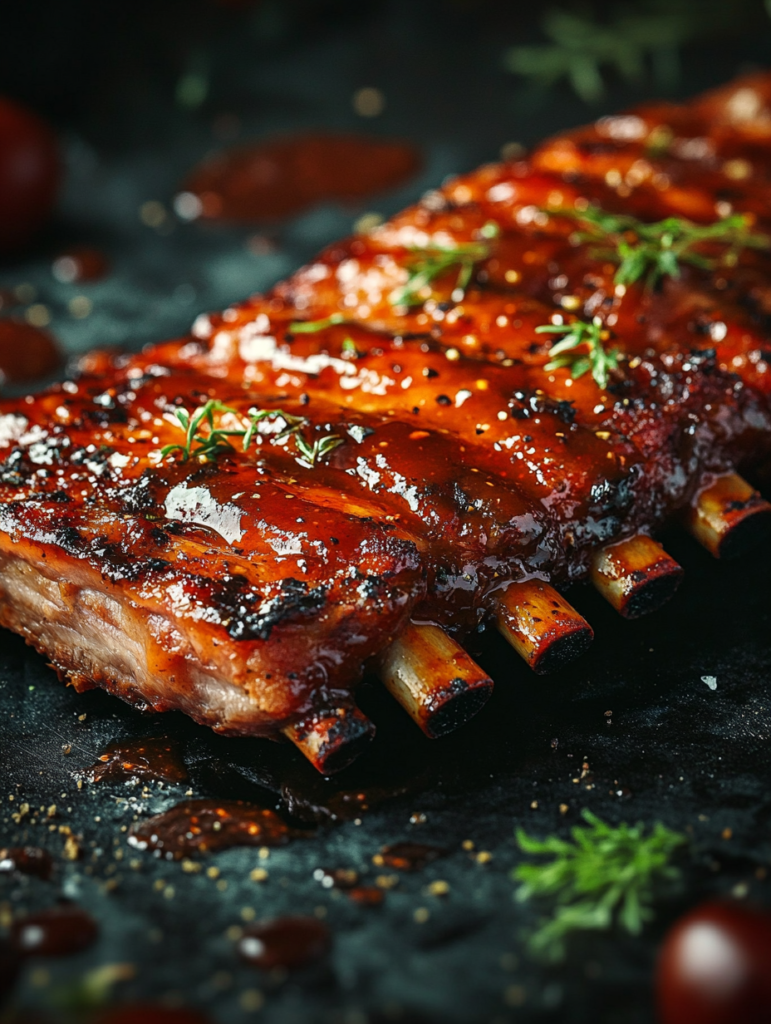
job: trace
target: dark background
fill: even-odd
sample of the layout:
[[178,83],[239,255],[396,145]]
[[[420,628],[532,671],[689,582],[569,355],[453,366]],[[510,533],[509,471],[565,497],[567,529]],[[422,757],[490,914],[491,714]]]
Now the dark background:
[[[768,550],[731,565],[717,564],[684,537],[672,536],[667,545],[687,570],[686,584],[670,606],[647,621],[625,624],[590,591],[576,587],[570,597],[597,629],[593,653],[555,678],[536,679],[495,636],[481,637],[477,654],[497,680],[495,696],[477,720],[449,739],[430,744],[369,680],[361,702],[379,725],[375,747],[358,765],[327,785],[291,749],[264,741],[221,740],[176,715],[146,719],[100,692],[77,697],[16,636],[0,636],[0,846],[35,841],[58,857],[52,882],[0,877],[0,916],[49,905],[63,892],[91,910],[103,929],[99,944],[75,958],[30,962],[14,997],[14,1006],[48,1012],[91,968],[110,963],[132,963],[136,977],[115,987],[116,1001],[150,999],[205,1008],[214,1020],[356,1024],[371,1022],[652,1021],[650,982],[657,942],[676,913],[714,891],[769,902],[764,873],[771,857],[768,746],[771,733]],[[770,62],[771,22],[763,3],[599,5],[584,14],[599,30],[636,14],[673,14],[682,19],[678,44],[646,50],[638,79],[603,65],[605,94],[588,104],[565,80],[544,88],[506,69],[510,48],[547,42],[541,22],[549,7],[481,0],[361,3],[296,0],[256,3],[173,2],[107,3],[19,3],[4,11],[0,42],[0,91],[26,102],[52,121],[61,139],[67,174],[56,218],[30,249],[0,267],[0,285],[49,310],[51,329],[70,353],[105,344],[132,347],[186,330],[196,314],[266,288],[368,212],[388,215],[449,175],[496,158],[505,143],[524,143],[655,95],[684,96]],[[567,831],[585,806],[612,821],[660,820],[693,836],[680,890],[660,901],[657,919],[639,939],[605,934],[575,941],[562,968],[544,968],[529,960],[520,937],[537,912],[514,902],[510,870],[521,859],[512,836],[518,824],[539,835]],[[423,150],[424,170],[408,184],[355,209],[327,203],[280,225],[220,226],[179,222],[171,202],[186,172],[207,153],[228,144],[319,126],[410,139]],[[221,875],[192,874],[127,848],[122,826],[179,801],[186,786],[75,785],[72,770],[89,766],[108,742],[140,735],[173,737],[181,746],[195,796],[240,797],[280,808],[317,831],[260,861],[255,850],[233,850],[208,859]],[[245,907],[260,916],[325,913],[335,941],[328,963],[285,980],[239,965],[233,943]],[[403,875],[381,908],[359,907],[312,879],[315,868],[354,867],[371,883],[378,871],[370,861],[382,844],[407,839],[438,844],[449,853],[420,873]],[[93,284],[60,285],[51,275],[51,258],[76,243],[97,246],[109,256],[113,270]],[[9,816],[22,803],[58,807],[56,819],[82,836],[85,859],[66,863],[61,833]],[[333,822],[328,812],[337,792],[363,790],[373,796],[361,822]],[[381,89],[386,107],[377,118],[357,115],[352,98],[363,86]],[[69,303],[81,295],[93,303],[88,317],[73,317]],[[444,898],[425,892],[437,878],[450,884]],[[154,227],[140,216],[148,201],[157,204]],[[261,885],[248,878],[258,864],[270,872]],[[716,676],[714,692],[701,679]]]

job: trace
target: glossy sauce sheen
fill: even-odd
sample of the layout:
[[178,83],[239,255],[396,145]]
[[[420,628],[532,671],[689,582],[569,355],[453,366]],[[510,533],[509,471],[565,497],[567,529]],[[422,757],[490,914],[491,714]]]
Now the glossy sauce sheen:
[[286,825],[274,811],[239,801],[218,801],[199,799],[183,802],[134,826],[129,835],[129,844],[139,849],[149,849],[165,859],[175,859],[237,846],[281,846],[298,833]]
[[[771,231],[771,77],[761,74],[680,107],[652,106],[546,143],[527,160],[490,166],[450,182],[380,228],[332,246],[272,292],[197,321],[190,336],[121,358],[98,352],[84,359],[82,376],[26,401],[5,402],[1,436],[0,584],[13,594],[19,560],[41,572],[62,624],[88,615],[116,641],[86,664],[24,603],[9,597],[0,605],[0,621],[23,634],[81,689],[98,684],[145,708],[178,708],[226,733],[266,734],[321,711],[345,708],[366,662],[387,646],[409,616],[441,625],[461,637],[490,620],[497,590],[507,581],[535,575],[558,586],[585,577],[598,547],[679,518],[713,476],[767,459],[771,437],[770,253],[745,248],[734,265],[706,271],[690,267],[655,290],[614,286],[615,266],[572,238],[575,224],[543,212],[594,202],[650,220],[677,213],[710,223],[728,209],[755,214],[758,230]],[[535,332],[556,317],[601,317],[621,358],[604,391],[588,373],[574,382],[567,370],[545,371],[553,338]],[[198,409],[211,397],[235,410],[215,417],[217,427],[244,430],[251,410],[271,410],[244,451],[237,437],[210,462],[161,456],[162,447],[185,441],[175,411]],[[459,296],[457,266],[438,276],[411,308],[394,301],[421,249],[469,244],[490,246]],[[333,437],[343,441],[309,468],[292,433],[281,432],[280,412],[302,419],[305,445]],[[115,664],[125,637],[136,639],[137,659]],[[299,321],[321,321],[309,333]]]
[[401,184],[418,171],[421,161],[418,152],[407,143],[366,138],[352,135],[312,135],[308,134],[229,150],[208,160],[193,171],[183,188],[199,198],[203,217],[236,221],[264,221],[277,220],[296,214],[306,207],[328,200],[354,201],[363,199]]

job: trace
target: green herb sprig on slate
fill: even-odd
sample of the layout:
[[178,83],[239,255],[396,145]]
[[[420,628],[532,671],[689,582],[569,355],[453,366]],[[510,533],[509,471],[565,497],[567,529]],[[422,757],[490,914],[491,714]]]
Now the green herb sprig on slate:
[[451,298],[458,303],[463,300],[476,265],[491,256],[491,246],[487,240],[495,238],[499,232],[498,225],[490,221],[482,227],[481,232],[485,241],[463,243],[452,247],[434,246],[422,248],[410,247],[411,256],[407,266],[408,277],[405,283],[391,292],[389,298],[391,305],[413,307],[422,304],[421,292],[439,277],[457,267],[458,274]]
[[[609,213],[593,205],[582,211],[561,209],[550,214],[574,220],[582,227],[574,235],[580,242],[598,242],[602,247],[596,249],[596,256],[619,263],[614,279],[616,284],[629,285],[643,279],[647,288],[653,288],[665,276],[679,278],[682,264],[688,264],[709,271],[717,266],[734,264],[738,254],[744,248],[767,249],[771,246],[771,237],[751,231],[751,218],[740,214],[727,217],[708,225],[700,225],[683,218],[673,217],[648,224],[630,216]],[[697,247],[710,241],[726,247],[720,258],[706,257]]]
[[[222,454],[232,454],[235,450],[228,437],[242,437],[242,451],[247,451],[258,431],[259,424],[268,420],[280,420],[285,424],[273,435],[276,441],[291,436],[299,454],[298,463],[312,469],[345,440],[333,433],[316,439],[310,444],[301,432],[310,422],[304,417],[296,416],[279,409],[253,409],[248,412],[248,426],[243,428],[224,429],[214,425],[214,413],[242,416],[237,410],[217,400],[210,400],[191,414],[185,409],[175,409],[175,416],[186,435],[184,444],[170,444],[161,449],[162,459],[179,451],[183,462],[193,457],[206,461],[215,461]],[[208,424],[208,433],[200,429],[204,424]]]
[[[540,23],[548,42],[510,48],[503,57],[506,69],[528,79],[538,86],[548,88],[564,79],[585,102],[597,102],[605,93],[604,71],[609,70],[632,82],[639,82],[649,75],[659,87],[671,88],[680,77],[680,52],[683,46],[702,36],[718,35],[754,18],[760,5],[757,0],[659,0],[639,0],[634,4],[613,4],[608,18],[596,18],[590,14],[551,8]],[[766,12],[771,16],[771,2],[765,1]]]
[[575,827],[571,830],[572,842],[553,836],[540,840],[530,837],[521,829],[517,829],[517,841],[521,850],[529,854],[550,856],[549,862],[521,864],[513,870],[512,877],[521,884],[516,893],[519,902],[542,897],[555,903],[553,914],[544,919],[529,936],[528,945],[533,955],[556,962],[564,957],[567,936],[576,931],[610,929],[615,923],[632,934],[639,934],[644,923],[654,916],[651,906],[658,885],[679,879],[679,869],[670,863],[674,852],[687,842],[686,837],[657,822],[647,834],[643,824],[610,826],[586,809],[582,815],[588,827]]
[[590,371],[599,388],[605,389],[608,384],[610,371],[618,367],[619,350],[615,348],[606,351],[603,343],[609,336],[599,317],[595,317],[591,323],[580,321],[560,325],[552,324],[535,327],[537,334],[560,333],[565,336],[549,349],[550,362],[545,365],[546,372],[565,367],[570,369],[572,379],[578,379]]

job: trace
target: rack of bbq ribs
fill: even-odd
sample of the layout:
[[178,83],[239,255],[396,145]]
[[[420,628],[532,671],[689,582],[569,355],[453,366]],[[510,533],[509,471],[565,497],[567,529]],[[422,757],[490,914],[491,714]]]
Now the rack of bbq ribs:
[[484,624],[495,625],[536,673],[550,671],[582,653],[593,630],[560,591],[586,577],[624,617],[657,609],[675,591],[683,571],[652,536],[677,521],[717,557],[741,550],[764,532],[771,508],[736,471],[767,459],[771,442],[771,320],[771,74],[749,76],[682,106],[656,103],[549,140],[526,157],[460,176],[373,232],[334,245],[271,292],[196,321],[190,336],[122,357],[98,352],[84,358],[78,376],[32,397],[3,401],[0,418],[0,620],[38,649],[80,691],[98,685],[145,710],[178,709],[225,734],[287,737],[325,774],[345,766],[363,749],[375,729],[355,704],[355,687],[366,667],[374,672],[429,737],[441,736],[482,708],[493,684],[463,649],[464,637]]

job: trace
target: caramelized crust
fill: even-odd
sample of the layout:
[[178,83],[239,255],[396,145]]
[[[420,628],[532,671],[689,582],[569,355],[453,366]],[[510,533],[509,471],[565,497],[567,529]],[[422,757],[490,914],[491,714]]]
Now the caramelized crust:
[[[5,402],[0,424],[0,583],[3,623],[20,632],[79,687],[97,684],[150,709],[178,708],[224,732],[265,735],[327,709],[347,706],[365,663],[385,650],[409,618],[439,625],[460,637],[494,618],[495,593],[511,582],[537,578],[560,586],[587,576],[597,549],[682,516],[710,480],[766,456],[771,434],[768,317],[771,312],[768,251],[743,250],[733,264],[703,271],[690,266],[655,289],[614,285],[616,266],[576,239],[573,224],[558,212],[596,204],[650,221],[676,215],[708,223],[731,212],[752,214],[759,229],[771,231],[771,76],[754,76],[681,107],[653,105],[547,141],[525,161],[484,167],[445,186],[374,232],[336,244],[267,295],[197,321],[190,336],[117,359],[98,352],[84,359],[81,376],[26,400]],[[535,333],[538,326],[573,317],[600,317],[621,357],[605,390],[588,374],[574,381],[567,370],[545,370],[554,336]],[[174,413],[198,408],[211,398],[231,409],[214,416],[218,428],[243,430],[253,410],[271,410],[244,452],[238,436],[210,462],[161,451],[185,439]],[[435,278],[411,308],[395,300],[421,250],[482,243],[489,248],[459,295],[457,266]],[[278,413],[302,419],[301,436],[309,445],[331,437],[342,442],[310,466]],[[297,329],[298,321],[322,321],[315,330]]]

